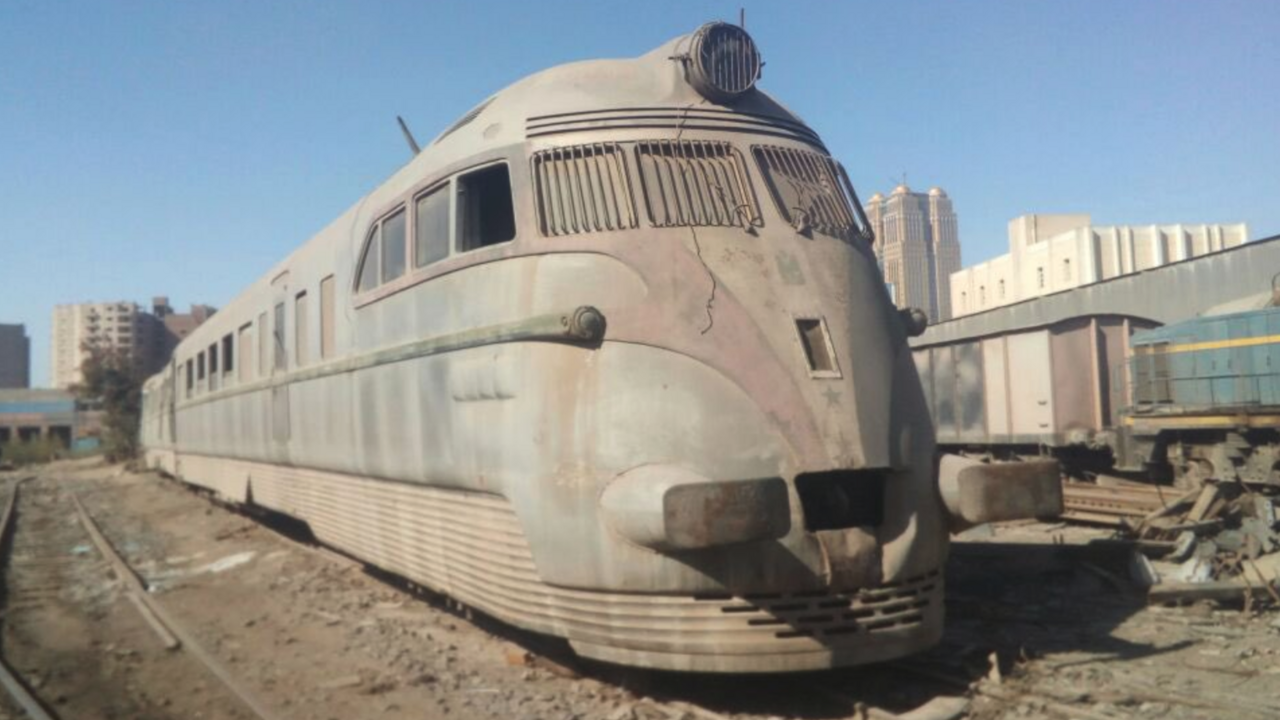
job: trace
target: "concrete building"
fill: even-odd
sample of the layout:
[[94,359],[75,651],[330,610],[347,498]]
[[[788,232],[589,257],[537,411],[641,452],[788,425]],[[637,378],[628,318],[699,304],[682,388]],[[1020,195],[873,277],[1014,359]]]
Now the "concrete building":
[[952,317],[950,284],[952,273],[961,268],[961,258],[957,221],[951,200],[941,188],[933,188],[927,193],[915,193],[902,183],[887,198],[877,193],[868,200],[865,208],[869,222],[876,238],[875,251],[894,303],[899,307],[916,307],[925,311],[933,323]]
[[190,314],[175,314],[169,305],[167,296],[153,298],[152,312],[148,313],[135,303],[126,301],[61,305],[55,306],[53,317],[51,359],[51,386],[65,390],[82,380],[80,369],[86,355],[85,344],[93,344],[130,351],[141,374],[150,375],[164,367],[180,339],[214,313],[214,308],[203,305],[193,305]]
[[1249,240],[1247,224],[1189,224],[1126,226],[1093,226],[1088,214],[1066,215],[1025,215],[1010,222],[1008,228],[1010,253],[953,273],[950,280],[951,301],[955,318],[1049,294],[1153,268],[1241,245]]
[[141,346],[139,335],[139,309],[136,303],[122,301],[118,302],[57,305],[53,312],[50,383],[54,388],[66,389],[82,380],[81,366],[87,355],[84,345],[92,343],[133,352]]
[[27,388],[30,384],[30,341],[23,324],[0,324],[0,389],[13,388]]
[[49,437],[57,439],[65,449],[71,447],[75,436],[77,423],[77,405],[74,397],[67,391],[42,389],[24,389],[20,390],[0,390],[0,446],[12,442],[26,442]]
[[174,313],[167,296],[154,297],[152,315],[161,321],[166,332],[168,345],[161,349],[159,364],[163,365],[171,355],[173,348],[193,330],[214,314],[216,310],[212,306],[196,304],[191,305],[189,313],[185,314]]

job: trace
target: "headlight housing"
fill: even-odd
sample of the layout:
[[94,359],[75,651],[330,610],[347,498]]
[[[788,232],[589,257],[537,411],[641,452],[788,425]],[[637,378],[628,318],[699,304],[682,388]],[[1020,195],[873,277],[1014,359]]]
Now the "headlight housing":
[[760,75],[762,64],[759,52],[752,38],[740,27],[722,22],[711,22],[700,27],[693,35],[690,50],[685,63],[686,79],[699,93],[711,100],[723,103],[731,101],[752,89]]

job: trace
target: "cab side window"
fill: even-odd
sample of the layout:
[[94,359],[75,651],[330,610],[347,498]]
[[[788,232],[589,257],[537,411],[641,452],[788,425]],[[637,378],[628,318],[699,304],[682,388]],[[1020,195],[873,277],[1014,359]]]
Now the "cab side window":
[[515,223],[509,172],[506,164],[498,164],[480,169],[459,177],[457,182],[458,224],[458,251],[464,252],[510,241],[515,238]]
[[357,292],[366,292],[402,276],[407,268],[407,213],[402,205],[393,212],[377,221],[372,227],[366,240],[358,274]]
[[444,259],[449,255],[450,185],[445,183],[420,196],[415,200],[414,267],[418,268]]

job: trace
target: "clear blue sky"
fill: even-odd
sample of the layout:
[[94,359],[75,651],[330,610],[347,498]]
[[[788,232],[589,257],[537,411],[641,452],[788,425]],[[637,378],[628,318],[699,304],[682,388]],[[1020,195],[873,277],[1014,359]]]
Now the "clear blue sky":
[[543,67],[580,59],[638,55],[708,19],[736,19],[740,5],[767,61],[762,85],[808,121],[846,165],[862,196],[889,189],[903,171],[915,187],[944,186],[955,201],[966,265],[1004,252],[1006,221],[1028,212],[1091,212],[1097,223],[1248,222],[1254,238],[1280,232],[1280,3],[1127,1],[917,2],[583,2],[579,3],[85,2],[7,0],[0,5],[0,322],[27,323],[33,344],[33,381],[47,383],[50,317],[54,303],[129,299],[144,303],[164,293],[182,310],[193,301],[219,306],[396,169],[408,155],[393,118],[402,113],[423,142],[494,90]]

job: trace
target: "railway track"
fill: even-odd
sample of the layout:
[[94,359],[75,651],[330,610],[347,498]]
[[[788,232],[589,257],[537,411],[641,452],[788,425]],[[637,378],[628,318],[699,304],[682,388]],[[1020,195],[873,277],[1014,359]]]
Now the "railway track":
[[1169,487],[1128,485],[1118,486],[1104,486],[1091,483],[1067,481],[1063,483],[1064,518],[1103,525],[1122,526],[1128,521],[1136,521],[1178,500],[1184,492]]
[[[22,714],[35,720],[53,720],[85,716],[72,700],[77,698],[110,716],[183,717],[182,711],[167,712],[148,706],[148,699],[127,683],[103,682],[103,675],[112,676],[114,643],[101,643],[98,637],[121,596],[129,601],[152,634],[154,652],[179,652],[199,667],[194,672],[214,676],[233,699],[226,715],[274,720],[276,716],[230,674],[226,667],[204,648],[194,636],[155,599],[102,532],[76,494],[32,478],[22,478],[0,490],[5,493],[0,521],[0,538],[4,543],[4,648],[0,655],[0,683]],[[56,679],[36,672],[20,673],[15,667],[30,666],[32,658],[91,652],[98,651],[99,659],[84,658],[85,671]],[[17,647],[25,658],[22,665],[12,661],[9,654]],[[21,628],[15,628],[13,618],[22,618]],[[71,702],[69,709],[58,707]]]

